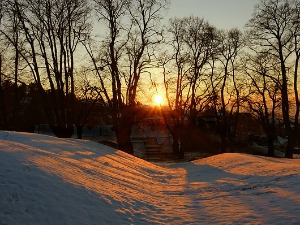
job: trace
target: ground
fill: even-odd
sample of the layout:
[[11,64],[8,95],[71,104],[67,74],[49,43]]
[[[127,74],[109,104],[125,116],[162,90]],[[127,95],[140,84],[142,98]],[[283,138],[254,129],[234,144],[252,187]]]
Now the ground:
[[159,165],[150,163],[115,149],[90,141],[70,139],[58,139],[54,137],[44,135],[10,132],[0,132],[0,225],[17,225],[22,224],[49,225],[136,224],[300,224],[300,160],[272,158],[242,154],[223,154],[186,163],[169,164]]

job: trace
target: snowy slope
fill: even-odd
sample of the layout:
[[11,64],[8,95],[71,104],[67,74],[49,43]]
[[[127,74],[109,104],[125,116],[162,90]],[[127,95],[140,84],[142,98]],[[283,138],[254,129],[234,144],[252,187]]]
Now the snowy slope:
[[18,225],[22,224],[49,225],[136,224],[300,224],[300,160],[277,159],[239,154],[224,154],[188,163],[173,164],[167,167],[158,166],[126,154],[122,152],[93,142],[70,139],[58,139],[54,137],[32,134],[8,132],[0,132],[0,225]]

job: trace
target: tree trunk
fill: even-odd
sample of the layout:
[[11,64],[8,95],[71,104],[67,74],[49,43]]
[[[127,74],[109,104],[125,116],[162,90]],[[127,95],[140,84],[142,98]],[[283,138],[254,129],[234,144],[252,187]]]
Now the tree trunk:
[[4,101],[4,94],[2,86],[2,58],[0,54],[0,119],[1,117],[0,122],[0,129],[7,129],[7,124],[6,111]]
[[56,137],[61,138],[71,138],[74,130],[74,127],[71,125],[50,125],[50,127]]
[[174,135],[173,136],[173,141],[172,146],[173,152],[176,158],[179,158],[180,147],[178,138]]
[[180,140],[181,139],[180,128],[175,128],[174,132],[172,132],[173,141],[172,146],[173,152],[176,158],[179,159],[183,159],[184,157],[184,151],[181,145]]
[[268,156],[270,157],[274,157],[275,153],[274,155],[274,136],[272,135],[268,135]]
[[75,125],[76,127],[77,135],[77,139],[82,139],[83,135],[83,129],[84,125],[82,124],[77,124]]
[[221,141],[220,145],[221,153],[226,153],[227,149],[227,143],[228,145],[227,141],[228,133],[227,116],[224,114],[226,113],[224,109],[223,115],[221,117],[221,121],[219,121],[219,127],[220,143]]
[[227,146],[226,131],[223,131],[224,128],[222,128],[222,130],[220,132],[220,145],[221,153],[226,153]]
[[[19,61],[19,51],[17,47],[15,49],[14,72],[14,100],[13,117],[12,121],[13,127],[13,129],[17,130],[19,126],[18,125],[19,115],[18,117],[19,107],[19,96],[18,83],[18,79]],[[18,43],[18,32],[16,32],[17,37],[16,38],[16,43]]]
[[288,142],[285,155],[285,158],[291,158],[291,159],[293,158],[294,148],[294,133],[291,128],[287,130],[288,134],[287,132],[288,138]]
[[131,141],[131,133],[133,124],[132,120],[127,117],[123,117],[125,118],[119,118],[119,125],[116,131],[117,140],[120,151],[121,150],[129,154],[133,154],[134,152],[133,147]]
[[129,154],[133,154],[134,152],[133,147],[131,141],[130,134],[126,131],[123,130],[123,131],[118,132],[117,136],[117,140],[120,151],[121,150]]
[[281,42],[279,42],[279,53],[281,65],[282,79],[281,91],[282,105],[282,110],[283,120],[286,131],[288,138],[288,144],[286,150],[285,157],[288,158],[293,158],[293,134],[290,121],[290,109],[288,91],[288,81],[286,67],[284,62],[285,62],[283,55],[283,48]]

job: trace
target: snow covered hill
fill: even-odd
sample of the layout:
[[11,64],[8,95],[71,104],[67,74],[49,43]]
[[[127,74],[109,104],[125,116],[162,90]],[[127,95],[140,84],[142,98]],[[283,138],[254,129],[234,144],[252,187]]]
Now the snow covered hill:
[[270,158],[240,154],[224,154],[187,163],[172,164],[164,167],[155,165],[122,152],[90,141],[57,138],[43,135],[11,132],[0,132],[0,225],[7,225],[91,225],[110,224],[115,225],[122,224],[300,224],[300,159],[293,160]]

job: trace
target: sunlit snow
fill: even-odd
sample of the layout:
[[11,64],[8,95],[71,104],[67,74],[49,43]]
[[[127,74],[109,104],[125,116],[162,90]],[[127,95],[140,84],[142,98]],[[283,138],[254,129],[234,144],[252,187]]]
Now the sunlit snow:
[[43,135],[11,132],[0,132],[0,225],[17,225],[24,224],[47,225],[138,224],[295,224],[300,223],[300,159],[291,160],[241,154],[223,154],[191,162],[159,166],[103,145],[89,141],[70,139],[60,139]]

